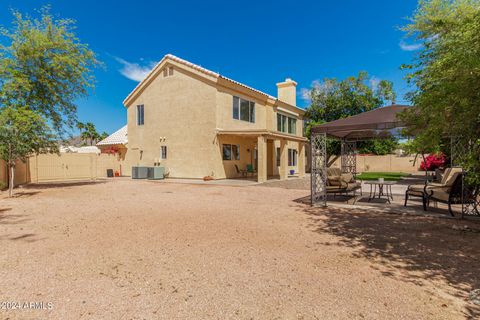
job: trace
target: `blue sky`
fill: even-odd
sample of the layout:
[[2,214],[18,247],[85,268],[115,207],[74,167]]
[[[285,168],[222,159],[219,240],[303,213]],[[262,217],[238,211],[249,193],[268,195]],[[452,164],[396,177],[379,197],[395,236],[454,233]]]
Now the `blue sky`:
[[301,98],[301,89],[310,87],[314,81],[327,77],[345,78],[362,70],[368,71],[373,79],[385,79],[393,81],[398,94],[398,102],[403,103],[403,96],[409,89],[403,79],[404,73],[399,70],[400,64],[410,62],[418,47],[397,28],[407,23],[407,17],[411,16],[417,5],[417,0],[387,1],[383,0],[291,1],[151,1],[141,0],[125,2],[106,0],[58,1],[2,0],[0,4],[0,25],[9,27],[11,20],[10,7],[29,13],[45,4],[50,4],[53,13],[65,18],[74,18],[77,22],[77,36],[97,53],[106,68],[96,70],[97,83],[96,89],[89,97],[78,102],[79,120],[94,122],[99,130],[111,133],[126,123],[126,111],[121,102],[136,85],[143,72],[169,52],[173,54],[268,93],[276,96],[276,83],[289,76],[298,82],[298,106],[305,107],[309,104]]

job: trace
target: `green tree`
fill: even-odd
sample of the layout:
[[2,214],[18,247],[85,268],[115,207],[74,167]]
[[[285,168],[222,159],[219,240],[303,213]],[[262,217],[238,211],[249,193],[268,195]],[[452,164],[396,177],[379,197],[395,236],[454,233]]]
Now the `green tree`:
[[98,132],[94,124],[90,122],[84,123],[78,122],[77,127],[80,131],[81,132],[80,136],[85,146],[87,144],[91,146],[108,137],[108,133],[104,132],[102,134],[98,133]]
[[75,100],[85,96],[94,86],[93,68],[99,64],[91,50],[77,39],[73,32],[74,22],[69,19],[56,19],[48,12],[50,8],[46,7],[40,11],[40,18],[25,16],[14,10],[12,28],[0,28],[0,112],[2,116],[0,150],[10,169],[10,195],[12,191],[15,160],[22,159],[33,153],[56,152],[57,146],[51,142],[54,137],[51,128],[57,137],[63,134],[66,128],[71,128],[76,122],[76,109]]
[[[352,76],[340,81],[336,79],[325,78],[322,82],[315,83],[308,93],[311,103],[306,112],[306,117],[308,120],[306,126],[306,136],[310,138],[311,127],[320,124],[351,116],[383,106],[388,101],[394,104],[396,97],[391,81],[371,79],[367,72],[361,72],[356,76]],[[386,141],[368,141],[359,143],[360,150],[364,149],[377,154],[388,153],[394,150],[395,141],[393,139]],[[340,153],[340,141],[333,139],[328,139],[327,143],[328,167],[337,159]]]
[[371,79],[366,71],[362,71],[356,76],[352,76],[340,81],[334,78],[330,79],[326,78],[320,83],[316,83],[311,89],[308,95],[311,100],[311,104],[307,110],[306,117],[314,121],[321,121],[328,122],[339,119],[344,118],[374,109],[384,105],[386,101],[394,102],[396,97],[391,81]]
[[26,161],[29,156],[36,153],[58,152],[56,136],[50,128],[42,116],[36,112],[32,111],[27,108],[5,108],[0,111],[0,158],[6,162],[9,170],[9,197],[13,196],[15,165],[17,161]]
[[40,10],[40,19],[22,15],[19,11],[13,11],[14,20],[10,29],[0,28],[0,34],[5,41],[0,42],[0,108],[11,107],[22,107],[26,106],[31,110],[37,112],[48,120],[54,130],[60,133],[65,132],[65,127],[71,128],[75,125],[77,108],[74,101],[79,98],[87,96],[88,90],[94,87],[95,80],[93,74],[93,68],[99,65],[94,53],[76,37],[73,31],[74,27],[74,21],[69,19],[56,19],[49,12],[49,7]]
[[109,135],[107,132],[103,131],[100,135],[98,139],[97,143],[102,140],[106,139]]
[[471,172],[470,178],[479,184],[480,180],[480,47],[480,0],[430,0],[420,2],[410,24],[404,28],[408,36],[424,45],[411,65],[402,66],[410,72],[408,79],[417,89],[408,96],[417,108],[406,112],[401,116],[408,126],[405,134],[415,136],[414,144],[418,151],[440,150],[449,137],[453,136],[460,140],[467,149],[465,153],[459,155],[462,166]]

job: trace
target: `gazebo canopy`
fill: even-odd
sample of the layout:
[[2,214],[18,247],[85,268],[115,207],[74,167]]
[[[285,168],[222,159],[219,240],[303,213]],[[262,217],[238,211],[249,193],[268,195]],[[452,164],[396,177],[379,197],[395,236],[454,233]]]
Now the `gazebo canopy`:
[[353,140],[366,140],[376,138],[385,138],[396,135],[398,132],[399,128],[403,127],[403,123],[397,118],[397,114],[410,107],[405,105],[393,105],[379,108],[353,116],[346,118],[337,120],[313,127],[312,129],[312,133],[324,133],[331,137],[340,139]]

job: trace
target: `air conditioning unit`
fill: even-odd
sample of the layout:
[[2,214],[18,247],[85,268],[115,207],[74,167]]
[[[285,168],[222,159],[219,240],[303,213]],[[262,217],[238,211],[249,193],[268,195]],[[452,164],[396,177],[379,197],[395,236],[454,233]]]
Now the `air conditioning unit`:
[[153,180],[164,179],[165,169],[164,167],[154,166],[156,167],[148,167],[148,174],[147,172],[148,179]]
[[148,167],[147,167],[136,166],[132,167],[132,179],[147,179],[148,175]]

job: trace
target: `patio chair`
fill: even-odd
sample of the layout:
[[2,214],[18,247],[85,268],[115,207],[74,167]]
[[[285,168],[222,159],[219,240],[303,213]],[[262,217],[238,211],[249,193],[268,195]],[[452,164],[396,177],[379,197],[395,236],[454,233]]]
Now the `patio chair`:
[[428,182],[424,184],[409,185],[406,191],[405,196],[405,201],[404,205],[406,208],[408,200],[412,197],[418,197],[422,198],[422,202],[424,211],[427,211],[429,190],[433,188],[451,188],[456,179],[457,175],[461,174],[463,168],[456,167],[452,168],[447,168],[444,173],[441,182]]
[[254,168],[252,164],[247,164],[246,169],[247,175],[248,173],[252,174],[252,177],[255,173],[256,175],[256,170]]
[[451,206],[453,204],[462,204],[462,179],[462,172],[451,174],[451,179],[455,179],[451,185],[435,186],[430,186],[427,190],[426,188],[427,196],[426,205],[429,206],[431,199],[435,202],[439,202],[443,203],[448,204],[448,210],[451,216],[454,216]]
[[238,165],[236,164],[234,165],[236,170],[237,174],[241,175],[242,177],[246,177],[248,172],[246,171],[248,170],[245,170],[239,169]]
[[327,168],[327,184],[326,189],[327,193],[333,194],[334,196],[337,194],[344,194],[348,195],[351,191],[355,197],[356,191],[360,189],[360,194],[363,195],[361,188],[361,181],[356,181],[352,173],[342,173],[341,168]]

